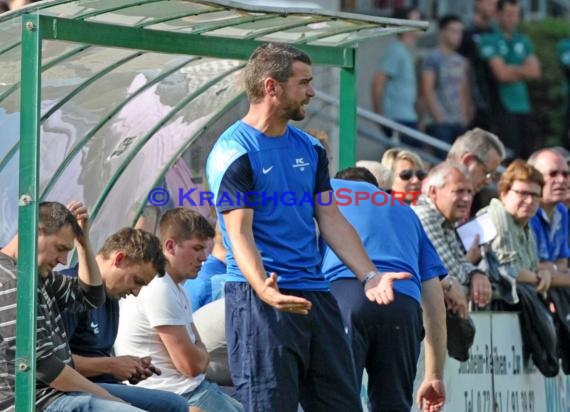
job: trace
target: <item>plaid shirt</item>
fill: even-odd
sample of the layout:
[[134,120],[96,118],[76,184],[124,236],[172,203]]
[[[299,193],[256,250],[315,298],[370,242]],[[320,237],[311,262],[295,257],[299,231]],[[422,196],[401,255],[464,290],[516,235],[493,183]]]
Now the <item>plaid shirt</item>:
[[428,197],[421,196],[416,205],[411,207],[419,217],[428,236],[435,248],[448,271],[448,274],[456,278],[464,285],[469,287],[471,275],[474,271],[481,271],[474,265],[468,261],[462,249],[456,234],[454,225],[447,221]]

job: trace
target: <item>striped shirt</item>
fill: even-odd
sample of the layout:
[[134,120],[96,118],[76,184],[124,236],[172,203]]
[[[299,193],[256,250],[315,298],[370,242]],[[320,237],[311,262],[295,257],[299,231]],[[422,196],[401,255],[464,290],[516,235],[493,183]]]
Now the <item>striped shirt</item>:
[[430,199],[421,195],[416,205],[411,207],[420,219],[424,229],[444,264],[450,276],[457,278],[464,285],[469,287],[472,273],[480,270],[467,259],[462,249],[453,225],[442,215]]
[[[72,359],[60,312],[65,309],[74,312],[88,310],[101,305],[105,298],[103,286],[89,286],[77,279],[73,279],[51,271],[46,277],[39,277],[38,288],[37,338],[36,343],[36,409],[41,410],[62,394],[48,385],[60,374],[65,365],[73,366]],[[6,255],[0,252],[0,411],[14,411],[16,331],[17,273],[16,262]]]

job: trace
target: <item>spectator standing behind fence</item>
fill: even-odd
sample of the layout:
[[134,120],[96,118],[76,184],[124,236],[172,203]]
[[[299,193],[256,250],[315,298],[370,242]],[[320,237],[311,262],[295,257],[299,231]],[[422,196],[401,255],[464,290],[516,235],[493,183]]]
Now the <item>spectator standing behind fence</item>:
[[530,221],[530,225],[534,232],[536,240],[540,268],[551,271],[552,275],[551,287],[570,287],[570,276],[568,272],[568,258],[570,258],[570,249],[568,245],[568,211],[564,203],[567,191],[567,182],[569,175],[568,167],[565,158],[555,149],[544,149],[535,153],[529,158],[528,163],[536,168],[542,175],[544,179],[544,185],[540,201],[540,206],[536,214]]
[[564,125],[562,142],[566,149],[570,149],[570,37],[562,40],[558,43],[557,50],[561,67],[562,69],[565,81],[564,88],[565,86],[565,100]]
[[475,264],[481,257],[479,251],[478,239],[476,239],[466,255],[463,251],[455,232],[455,225],[467,217],[473,196],[473,189],[468,170],[461,164],[449,161],[440,164],[431,169],[424,184],[424,194],[413,208],[419,217],[426,232],[441,258],[448,272],[449,276],[442,281],[449,309],[466,317],[466,307],[465,296],[463,288],[469,290],[470,298],[478,307],[485,307],[491,300],[491,286],[486,272],[479,269]]
[[497,7],[498,13],[498,26],[494,32],[482,36],[479,46],[480,55],[487,62],[498,85],[499,98],[496,106],[491,109],[496,122],[496,132],[506,146],[512,149],[516,157],[527,158],[533,151],[533,139],[530,134],[531,124],[530,112],[531,106],[526,81],[540,78],[541,74],[540,62],[534,53],[533,45],[528,37],[518,32],[517,28],[520,18],[520,7],[517,0],[499,0]]
[[421,75],[421,90],[423,99],[431,120],[426,129],[426,133],[450,144],[459,136],[463,134],[472,117],[472,106],[469,87],[468,74],[468,64],[465,58],[458,54],[456,50],[461,41],[463,30],[463,24],[459,16],[447,15],[439,19],[439,43],[437,47],[428,52],[423,61]]
[[518,303],[518,297],[516,289],[517,282],[535,285],[537,291],[542,292],[548,290],[551,280],[551,273],[546,270],[539,270],[537,249],[535,237],[529,223],[539,207],[544,180],[540,172],[530,165],[519,159],[510,164],[498,183],[499,199],[493,199],[487,208],[482,209],[480,213],[488,212],[491,220],[497,231],[497,235],[490,244],[490,249],[497,258],[498,268],[501,282],[510,284],[510,288],[497,288],[506,292],[500,298],[510,304]]
[[[417,91],[417,84],[414,57],[411,49],[416,43],[419,36],[418,32],[400,33],[388,46],[380,62],[378,70],[373,77],[372,88],[372,102],[373,108],[376,113],[406,126],[416,129],[418,128],[418,121],[416,109]],[[399,9],[394,13],[393,18],[416,20],[420,19],[420,12],[415,9]],[[391,135],[391,130],[383,129],[386,134]]]
[[426,175],[423,163],[420,157],[416,154],[410,151],[398,148],[392,148],[384,152],[381,162],[383,166],[392,172],[393,180],[390,188],[384,188],[390,191],[393,196],[398,199],[403,200],[407,203],[415,203],[421,193],[421,184]]
[[464,56],[469,62],[469,73],[470,92],[475,108],[474,117],[472,123],[473,126],[488,130],[493,130],[491,118],[491,105],[492,99],[496,99],[495,82],[490,72],[489,66],[481,57],[478,50],[482,35],[492,32],[496,16],[497,0],[475,0],[474,5],[474,15],[472,23],[465,29],[459,49],[458,53]]

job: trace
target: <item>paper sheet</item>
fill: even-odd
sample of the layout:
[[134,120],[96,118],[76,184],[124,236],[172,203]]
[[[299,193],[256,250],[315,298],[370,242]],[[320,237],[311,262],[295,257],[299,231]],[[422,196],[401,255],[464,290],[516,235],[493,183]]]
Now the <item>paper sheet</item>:
[[461,240],[465,250],[469,250],[473,243],[476,235],[479,234],[479,245],[487,243],[491,241],[495,238],[497,233],[488,213],[485,213],[462,225],[456,228],[456,230]]

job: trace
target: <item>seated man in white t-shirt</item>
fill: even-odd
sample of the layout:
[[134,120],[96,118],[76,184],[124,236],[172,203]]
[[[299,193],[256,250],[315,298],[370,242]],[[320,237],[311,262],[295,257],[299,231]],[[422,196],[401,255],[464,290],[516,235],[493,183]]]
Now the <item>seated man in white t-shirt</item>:
[[121,302],[119,332],[115,344],[116,355],[128,354],[138,356],[152,356],[154,365],[162,371],[161,377],[154,375],[138,384],[145,387],[173,391],[187,399],[189,406],[199,408],[204,412],[240,412],[244,410],[239,402],[222,392],[217,385],[206,380],[204,374],[209,362],[208,354],[193,323],[191,304],[182,286],[185,281],[195,277],[208,253],[208,245],[214,235],[214,230],[205,218],[189,209],[177,208],[167,211],[159,221],[158,232],[167,261],[165,277],[155,278],[137,297],[131,296]]

